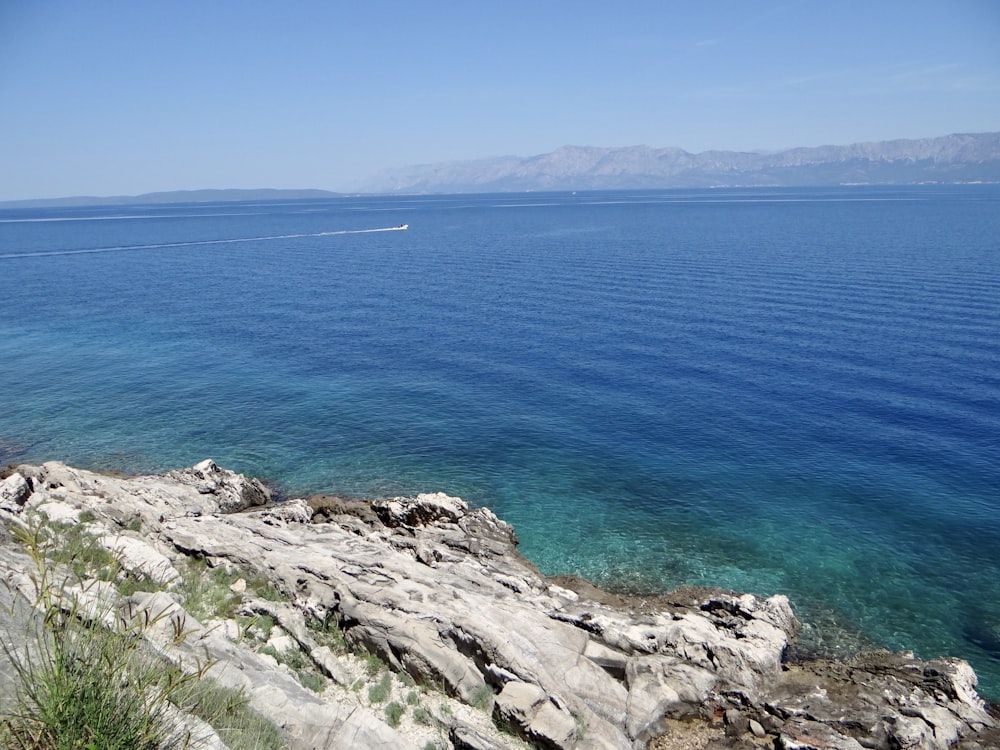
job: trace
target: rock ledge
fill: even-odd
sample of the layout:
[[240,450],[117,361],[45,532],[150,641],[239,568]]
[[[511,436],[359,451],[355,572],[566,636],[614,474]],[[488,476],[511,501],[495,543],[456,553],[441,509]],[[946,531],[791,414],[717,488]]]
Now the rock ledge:
[[[565,578],[545,579],[517,552],[515,531],[491,512],[440,493],[367,502],[327,496],[268,505],[270,496],[263,484],[205,462],[160,476],[112,477],[53,463],[20,467],[0,482],[0,514],[8,525],[22,524],[25,513],[84,524],[130,568],[161,583],[165,591],[151,595],[162,608],[184,606],[169,593],[185,556],[265,578],[288,597],[288,604],[260,604],[283,624],[289,648],[302,649],[336,684],[349,681],[343,661],[309,636],[303,620],[336,621],[349,645],[375,653],[412,684],[436,687],[538,747],[632,749],[663,746],[688,721],[707,723],[718,731],[697,747],[815,749],[898,748],[935,750],[997,747],[1000,728],[975,690],[976,677],[967,663],[950,658],[920,662],[910,655],[878,652],[844,662],[785,663],[783,658],[798,625],[785,596],[764,598],[722,590],[689,588],[658,606],[633,608]],[[424,738],[393,729],[345,689],[334,686],[319,696],[302,689],[275,660],[241,642],[239,628],[225,624],[199,636],[197,646],[219,660],[218,678],[246,691],[252,706],[284,728],[293,748],[425,747]],[[435,719],[448,730],[435,736],[439,746],[483,748],[516,747],[516,739],[461,720],[454,709]],[[24,560],[7,540],[0,562],[8,579],[24,569]],[[173,647],[181,657],[191,638]]]

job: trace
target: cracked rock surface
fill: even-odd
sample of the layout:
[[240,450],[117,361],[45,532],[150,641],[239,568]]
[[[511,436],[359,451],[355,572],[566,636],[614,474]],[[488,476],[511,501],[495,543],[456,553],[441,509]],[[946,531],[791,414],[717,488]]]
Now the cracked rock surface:
[[[124,563],[164,582],[169,591],[150,595],[159,607],[181,606],[169,594],[177,559],[191,556],[267,578],[288,600],[270,608],[288,623],[289,637],[338,683],[338,659],[294,626],[295,614],[336,620],[349,645],[377,654],[395,671],[485,711],[510,732],[539,747],[629,749],[659,746],[686,721],[713,722],[725,736],[704,747],[851,748],[996,748],[997,723],[975,691],[975,676],[967,663],[950,658],[921,662],[906,654],[876,652],[843,662],[819,661],[791,665],[782,660],[798,626],[785,596],[764,598],[717,589],[685,588],[642,604],[608,595],[570,577],[545,578],[517,552],[515,530],[491,512],[440,493],[371,501],[329,496],[271,504],[264,485],[206,462],[159,476],[111,477],[54,463],[20,467],[2,481],[0,513],[14,523],[26,507],[66,520],[88,511],[102,529],[102,544],[119,552]],[[254,708],[286,729],[293,747],[423,747],[345,696],[315,695],[219,627],[180,644],[209,651],[219,662],[218,675],[246,691]],[[455,747],[517,747],[510,735],[484,736],[485,729],[454,722],[443,740]],[[9,550],[0,559],[8,567],[19,564]],[[127,531],[138,520],[142,532]]]

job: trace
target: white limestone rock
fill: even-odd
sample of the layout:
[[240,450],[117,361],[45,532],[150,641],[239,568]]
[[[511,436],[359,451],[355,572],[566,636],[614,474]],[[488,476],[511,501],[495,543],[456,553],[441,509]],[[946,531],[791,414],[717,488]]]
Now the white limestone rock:
[[259,480],[248,478],[241,474],[221,468],[210,459],[206,459],[191,468],[170,472],[168,476],[195,488],[199,494],[212,496],[217,506],[218,512],[229,513],[244,510],[251,507],[266,505],[270,501],[271,493]]
[[16,472],[0,481],[0,509],[13,513],[19,513],[32,493],[32,487],[26,478],[19,473]]
[[[378,653],[390,666],[473,704],[487,687],[498,692],[495,709],[547,747],[631,750],[657,734],[668,719],[734,709],[790,747],[858,748],[858,739],[845,734],[845,716],[868,748],[913,746],[926,750],[997,727],[975,692],[975,676],[964,661],[919,662],[904,655],[879,656],[848,663],[782,664],[782,656],[797,627],[787,599],[702,590],[685,599],[632,609],[599,602],[549,583],[517,552],[514,530],[486,509],[469,509],[464,501],[440,494],[362,504],[365,519],[338,508],[327,523],[312,523],[310,505],[295,502],[255,509],[264,494],[250,481],[209,462],[162,476],[123,478],[102,476],[53,463],[17,471],[33,488],[30,504],[90,510],[106,528],[140,517],[147,544],[169,563],[168,555],[193,554],[244,574],[267,577],[279,591],[293,592],[287,604],[244,601],[245,613],[273,613],[293,644],[342,685],[352,678],[329,649],[317,645],[302,616],[336,617],[347,641]],[[286,727],[293,747],[406,747],[409,741],[360,704],[352,691],[330,689],[322,698],[304,690],[287,671],[233,639],[231,628],[207,627],[185,618],[179,644],[175,624],[187,615],[168,594],[147,600],[165,613],[157,620],[158,646],[176,662],[218,661],[212,672],[228,686],[245,689],[253,707]],[[154,562],[134,563],[153,572]]]
[[66,502],[54,501],[43,502],[33,506],[35,510],[46,518],[49,522],[65,524],[77,524],[80,520],[81,508]]
[[169,559],[151,544],[139,538],[118,534],[104,534],[96,537],[96,542],[116,556],[125,570],[138,574],[139,579],[148,578],[157,583],[170,588],[181,580],[181,576]]
[[574,717],[562,708],[538,686],[528,683],[513,681],[507,683],[496,699],[496,710],[503,720],[508,722],[517,729],[518,733],[544,747],[572,747],[575,743],[578,725]]
[[439,492],[419,494],[415,498],[399,497],[374,501],[371,506],[373,510],[384,524],[391,527],[405,526],[416,527],[439,523],[456,523],[468,510],[468,505],[462,500]]

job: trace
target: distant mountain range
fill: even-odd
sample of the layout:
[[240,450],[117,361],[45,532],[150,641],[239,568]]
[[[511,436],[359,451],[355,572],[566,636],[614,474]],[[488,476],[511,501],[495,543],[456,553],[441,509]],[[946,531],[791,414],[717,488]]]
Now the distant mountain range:
[[343,194],[317,189],[202,189],[194,190],[155,192],[132,196],[108,196],[104,197],[82,196],[59,198],[6,201],[0,202],[0,207],[16,208],[117,205],[218,202],[265,200],[297,200],[338,197]]
[[972,134],[957,134],[934,138],[791,149],[773,153],[710,151],[693,154],[678,148],[653,148],[645,146],[614,148],[566,146],[546,154],[528,157],[504,157],[414,166],[384,171],[360,186],[361,192],[384,193],[439,193],[733,186],[810,186],[814,185],[1000,182],[1000,132]]
[[[527,157],[510,156],[422,165],[386,170],[355,185],[351,194],[444,193],[657,188],[773,186],[821,186],[851,184],[890,184],[1000,182],[1000,132],[969,134],[955,134],[936,138],[860,143],[843,146],[802,147],[771,153],[755,152],[709,151],[694,154],[678,148],[565,146],[549,153]],[[220,190],[208,189],[151,193],[135,196],[57,198],[0,202],[3,207],[24,207],[144,204],[157,203],[322,199],[344,195],[323,190],[243,189]]]

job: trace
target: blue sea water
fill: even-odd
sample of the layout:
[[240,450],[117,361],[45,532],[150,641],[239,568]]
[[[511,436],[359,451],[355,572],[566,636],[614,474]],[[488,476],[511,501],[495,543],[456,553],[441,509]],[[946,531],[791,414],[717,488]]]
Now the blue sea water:
[[874,645],[966,658],[976,667],[984,694],[1000,699],[1000,186],[971,185],[342,198],[334,200],[0,210],[0,463],[60,459],[74,464],[139,472],[169,469],[212,457],[225,466],[267,478],[288,494],[333,491],[378,495],[442,490],[491,507],[517,528],[523,551],[545,572],[574,572],[610,587],[649,592],[688,583],[720,585],[762,594],[787,593],[805,625],[803,648],[839,654]]

